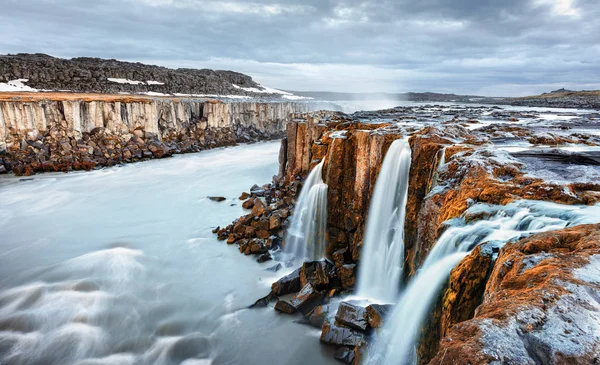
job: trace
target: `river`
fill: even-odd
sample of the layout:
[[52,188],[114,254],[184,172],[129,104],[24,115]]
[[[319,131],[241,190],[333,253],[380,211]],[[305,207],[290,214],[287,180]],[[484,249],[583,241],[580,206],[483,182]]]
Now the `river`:
[[[87,172],[38,175],[29,180],[6,175],[0,181],[0,364],[86,365],[91,364],[180,364],[187,365],[230,364],[333,364],[330,349],[318,346],[319,330],[296,323],[294,317],[280,315],[271,308],[245,309],[257,299],[267,294],[271,283],[284,274],[265,271],[273,262],[261,264],[239,253],[237,249],[217,240],[211,231],[215,226],[227,224],[244,213],[237,196],[255,183],[267,183],[277,171],[278,141],[208,151]],[[222,196],[228,199],[220,203],[209,200],[207,196]]]

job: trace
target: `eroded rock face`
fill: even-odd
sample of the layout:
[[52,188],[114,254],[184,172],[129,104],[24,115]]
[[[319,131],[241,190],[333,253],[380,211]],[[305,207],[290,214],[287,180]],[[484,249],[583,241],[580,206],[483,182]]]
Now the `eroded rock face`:
[[558,231],[538,234],[507,245],[501,250],[485,290],[483,302],[475,311],[475,317],[452,326],[440,344],[440,350],[429,364],[453,364],[457,363],[486,364],[492,363],[537,364],[597,364],[600,360],[600,276],[598,269],[600,258],[600,225],[583,225]]
[[175,153],[196,152],[204,149],[281,137],[291,113],[305,111],[308,105],[289,103],[225,103],[214,101],[140,98],[125,96],[111,99],[85,100],[0,101],[0,150],[3,168],[18,175],[46,171],[64,171],[85,169],[153,158],[167,157]]

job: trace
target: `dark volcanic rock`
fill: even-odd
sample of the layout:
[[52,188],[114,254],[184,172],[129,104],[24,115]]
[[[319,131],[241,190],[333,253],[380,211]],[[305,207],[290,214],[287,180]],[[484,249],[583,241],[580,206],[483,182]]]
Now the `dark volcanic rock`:
[[302,287],[309,283],[314,287],[318,289],[322,289],[329,286],[331,282],[335,280],[336,273],[334,265],[327,261],[316,261],[312,262],[307,262],[302,265],[300,273],[300,280]]
[[383,326],[383,323],[386,317],[393,309],[393,305],[379,304],[373,304],[366,307],[367,319],[370,327],[375,328],[379,328]]
[[323,343],[338,345],[351,346],[356,346],[365,342],[366,338],[365,334],[355,330],[349,328],[337,326],[326,321],[323,324],[320,340]]
[[324,297],[323,293],[318,291],[309,283],[304,286],[300,291],[291,298],[291,304],[300,312],[305,315],[312,311],[316,307],[322,304]]
[[208,199],[209,199],[216,202],[221,202],[225,200],[227,199],[224,197],[217,196],[219,197],[211,196],[209,196]]
[[295,270],[295,271],[280,279],[276,282],[272,284],[272,291],[274,294],[279,296],[292,293],[298,292],[302,288],[300,282],[300,269]]
[[275,310],[280,312],[283,313],[289,314],[293,314],[297,312],[297,310],[294,306],[287,302],[282,300],[278,300],[275,305]]
[[365,308],[361,307],[345,302],[341,302],[335,317],[336,325],[341,325],[349,327],[358,330],[365,331],[367,328],[367,312]]
[[278,300],[278,296],[273,293],[269,293],[268,295],[264,297],[259,299],[253,304],[248,307],[250,308],[263,307],[267,307],[269,303],[273,301]]
[[[17,79],[28,79],[27,85],[37,89],[52,90],[69,90],[75,92],[115,93],[124,92],[132,93],[155,92],[170,94],[180,93],[185,94],[192,94],[251,95],[253,94],[233,86],[260,88],[249,76],[240,73],[229,71],[216,71],[205,69],[198,70],[192,69],[170,69],[164,67],[112,60],[93,58],[85,58],[61,59],[42,54],[19,54],[0,56],[0,82],[5,82]],[[137,84],[111,82],[108,78],[141,81]],[[156,81],[152,83],[147,81]]]

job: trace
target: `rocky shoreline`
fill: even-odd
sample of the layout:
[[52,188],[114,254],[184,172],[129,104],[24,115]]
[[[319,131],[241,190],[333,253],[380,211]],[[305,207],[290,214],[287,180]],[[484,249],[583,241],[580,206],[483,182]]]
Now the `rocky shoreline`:
[[[278,258],[304,176],[323,159],[323,180],[328,186],[327,246],[324,260],[307,262],[274,284],[270,293],[253,306],[270,306],[280,313],[302,316],[300,322],[322,329],[321,343],[336,346],[336,359],[351,364],[358,364],[367,357],[374,337],[379,333],[393,307],[389,305],[368,305],[346,299],[354,290],[369,202],[384,155],[394,140],[407,137],[412,151],[405,229],[405,281],[409,283],[451,221],[459,220],[472,224],[489,219],[493,213],[469,209],[475,206],[504,207],[524,201],[557,203],[563,206],[592,206],[600,201],[599,169],[596,154],[584,150],[600,145],[598,135],[581,132],[600,128],[598,115],[565,115],[547,120],[532,112],[505,111],[484,107],[468,108],[429,106],[390,109],[386,111],[357,113],[351,116],[326,112],[298,115],[294,123],[288,124],[280,155],[280,171],[271,184],[255,188],[243,196],[245,208],[253,210],[231,225],[215,231],[220,239],[239,246],[241,253],[257,255],[259,261]],[[594,265],[600,251],[600,225],[580,225],[555,231],[518,236],[503,247],[493,242],[482,244],[470,253],[451,273],[422,330],[417,350],[420,364],[488,363],[496,361],[512,363],[592,364],[598,361],[600,338],[588,321],[600,320],[597,315],[600,287],[597,281],[579,273]],[[578,316],[557,315],[564,312],[583,313]],[[286,262],[277,262],[272,269],[278,270]]]

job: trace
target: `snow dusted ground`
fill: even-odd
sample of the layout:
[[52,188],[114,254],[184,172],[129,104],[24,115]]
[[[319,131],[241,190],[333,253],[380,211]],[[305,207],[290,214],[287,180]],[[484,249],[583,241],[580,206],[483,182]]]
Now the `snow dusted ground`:
[[13,80],[9,81],[6,83],[0,83],[0,92],[17,92],[21,91],[28,92],[35,92],[39,91],[39,90],[32,88],[24,84],[29,80],[27,79],[16,79],[18,80]]

